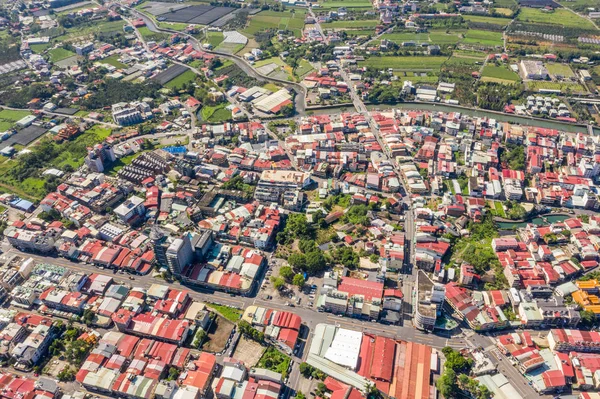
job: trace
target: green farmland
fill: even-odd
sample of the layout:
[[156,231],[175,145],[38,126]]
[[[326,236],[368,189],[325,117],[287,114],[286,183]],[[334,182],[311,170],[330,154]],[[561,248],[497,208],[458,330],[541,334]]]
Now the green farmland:
[[463,19],[464,19],[470,22],[481,23],[482,23],[505,26],[509,24],[512,20],[509,18],[499,18],[489,17],[477,15],[463,15]]
[[50,60],[53,62],[58,62],[70,57],[77,55],[71,51],[67,50],[63,48],[59,47],[48,51],[48,53],[50,56]]
[[194,82],[196,75],[193,71],[188,69],[184,72],[178,76],[171,80],[167,82],[164,86],[171,89],[173,88],[177,89],[181,89],[186,84]]
[[520,79],[519,75],[506,67],[502,66],[487,65],[483,68],[482,77],[482,81],[485,81],[501,83],[517,83]]
[[345,7],[349,9],[360,9],[371,10],[373,6],[371,1],[367,0],[326,0],[320,3],[322,9],[336,9],[341,7]]
[[564,9],[557,9],[551,12],[539,9],[529,8],[522,8],[516,19],[520,21],[543,24],[560,25],[566,27],[568,27],[595,30],[596,28],[592,22],[575,14],[568,10]]
[[359,62],[359,66],[364,66],[378,68],[391,68],[395,70],[424,70],[422,71],[431,70],[439,70],[442,65],[447,59],[447,57],[439,56],[433,56],[429,57],[425,56],[385,56],[381,57],[371,57],[365,60]]
[[502,32],[484,31],[483,30],[469,29],[465,35],[465,40],[464,38],[463,43],[477,45],[494,47],[497,46],[502,46],[503,44]]

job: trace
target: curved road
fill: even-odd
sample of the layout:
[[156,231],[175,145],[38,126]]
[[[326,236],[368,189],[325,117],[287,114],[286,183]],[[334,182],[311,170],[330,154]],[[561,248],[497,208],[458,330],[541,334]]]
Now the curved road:
[[306,94],[306,88],[300,84],[281,79],[270,77],[262,74],[245,61],[243,58],[236,55],[213,50],[204,49],[199,41],[193,36],[184,32],[158,27],[153,20],[141,12],[133,8],[125,7],[136,16],[144,20],[149,30],[153,32],[159,32],[182,35],[187,37],[190,41],[192,45],[196,50],[217,55],[221,57],[232,61],[243,71],[249,76],[262,81],[268,81],[287,86],[291,86],[296,93],[295,100],[295,104],[296,112],[301,115],[305,114],[306,104],[305,100]]

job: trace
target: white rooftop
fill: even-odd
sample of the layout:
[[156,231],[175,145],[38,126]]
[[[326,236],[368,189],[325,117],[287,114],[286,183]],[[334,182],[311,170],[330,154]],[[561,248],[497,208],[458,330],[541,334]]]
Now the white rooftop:
[[358,361],[362,339],[362,333],[360,332],[339,328],[330,347],[327,350],[325,354],[325,358],[335,363],[352,369],[356,369]]

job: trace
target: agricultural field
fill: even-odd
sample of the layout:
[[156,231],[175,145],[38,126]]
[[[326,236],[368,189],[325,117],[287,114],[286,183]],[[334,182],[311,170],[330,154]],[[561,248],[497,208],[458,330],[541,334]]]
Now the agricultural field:
[[314,70],[311,64],[307,61],[303,59],[297,64],[299,65],[295,68],[294,73],[297,77],[302,78],[307,75]]
[[405,33],[387,33],[381,36],[381,39],[390,41],[400,45],[404,42],[408,42],[410,41],[414,42],[421,43],[429,42],[429,33],[421,33],[407,32]]
[[588,8],[598,8],[598,0],[556,0],[564,7],[569,8],[575,11],[580,12],[584,12]]
[[394,75],[398,77],[400,82],[409,81],[415,84],[418,83],[427,83],[432,84],[438,82],[439,78],[437,74],[432,72],[394,72]]
[[169,35],[165,33],[156,32],[152,32],[148,27],[144,26],[138,29],[139,32],[146,41],[159,41],[167,39]]
[[509,8],[495,8],[495,12],[504,16],[509,16],[509,17],[513,15],[513,10],[512,10]]
[[244,48],[245,46],[244,44],[234,43],[229,43],[223,42],[214,49],[229,54],[234,54],[238,52]]
[[165,22],[163,21],[158,23],[160,28],[167,29],[169,29],[181,32],[185,31],[185,29],[190,25],[186,23],[174,22]]
[[379,20],[357,20],[353,21],[335,21],[327,23],[322,23],[321,25],[323,29],[338,29],[345,30],[370,28],[374,28],[381,23]]
[[216,48],[224,39],[224,37],[222,32],[207,32],[207,34],[205,42],[213,46],[212,47],[212,48]]
[[320,3],[322,9],[336,9],[341,7],[345,7],[349,9],[359,9],[372,10],[372,4],[370,0],[325,0]]
[[71,42],[75,42],[83,40],[85,38],[91,38],[95,34],[115,32],[121,32],[126,21],[120,20],[116,21],[109,21],[98,23],[80,25],[66,30],[65,34],[51,38],[53,42],[61,43],[66,41]]
[[595,30],[596,29],[592,22],[575,14],[568,10],[562,9],[557,9],[551,12],[544,11],[540,9],[528,8],[522,8],[517,18],[518,21],[545,24],[560,25],[566,27]]
[[371,57],[365,60],[359,62],[359,66],[364,66],[378,68],[391,68],[395,70],[407,70],[411,71],[418,70],[424,71],[431,70],[439,70],[441,66],[447,59],[447,57],[441,56],[433,56],[429,57],[425,56],[413,56],[415,57],[407,56],[384,56],[382,57]]
[[497,0],[493,3],[495,7],[500,7],[509,8],[517,5],[517,1],[515,0]]
[[464,19],[471,22],[491,24],[505,26],[509,24],[512,20],[509,18],[498,18],[476,15],[463,15],[463,19]]
[[456,30],[452,29],[449,34],[444,30],[435,31],[435,29],[429,33],[430,42],[433,44],[442,45],[452,45],[457,43],[462,39],[458,36],[461,32],[462,34],[462,30]]
[[196,75],[193,71],[188,69],[184,72],[178,76],[164,84],[164,86],[170,89],[180,89],[186,84],[194,82]]
[[554,76],[559,76],[565,78],[570,78],[575,77],[575,74],[569,65],[565,64],[557,63],[548,63],[545,65],[549,73]]
[[248,36],[253,36],[257,33],[268,29],[287,30],[292,31],[296,37],[301,37],[304,26],[305,10],[294,10],[294,12],[288,11],[283,12],[269,11],[263,11],[251,17],[248,26],[244,29],[241,32]]
[[74,52],[67,50],[63,48],[59,47],[48,51],[48,53],[50,56],[50,60],[55,63],[76,55]]
[[[44,161],[39,161],[35,166],[34,172],[22,180],[19,180],[10,172],[18,169],[21,161],[12,159],[6,160],[0,164],[0,190],[6,190],[28,199],[39,200],[46,195],[45,180],[40,177],[41,171],[49,167],[55,167],[62,170],[67,164],[76,169],[82,165],[88,147],[101,142],[111,134],[111,130],[97,125],[89,129],[72,140],[58,144],[54,143],[47,139],[41,139],[38,143],[44,143],[54,150],[53,153],[57,154],[54,158]],[[0,117],[10,118],[14,119],[21,115],[7,113],[1,110]],[[35,151],[36,144],[28,146]],[[13,113],[16,111],[9,111]]]
[[346,33],[348,37],[349,37],[370,36],[375,34],[375,30],[357,29],[353,29],[355,30],[346,30],[345,33]]
[[449,60],[445,63],[446,65],[450,64],[471,65],[481,65],[485,60],[486,54],[479,52],[473,51],[459,50],[455,50]]
[[13,127],[14,123],[31,114],[27,111],[13,110],[4,109],[0,111],[0,131],[4,132],[5,131]]
[[215,106],[204,106],[201,110],[201,114],[203,121],[210,123],[221,123],[231,119],[232,115],[230,111],[225,108],[228,104],[222,104]]
[[[294,72],[290,66],[284,62],[281,58],[277,57],[273,57],[271,58],[265,59],[257,61],[254,65],[255,69],[257,69],[262,73],[268,76],[275,77],[286,80],[294,81]],[[276,64],[274,69],[272,64]]]
[[503,44],[502,32],[497,32],[487,31],[481,30],[471,29],[466,32],[465,38],[462,42],[466,44],[470,44],[495,47],[504,45]]
[[43,52],[52,46],[52,44],[48,43],[44,44],[34,44],[30,45],[30,48],[33,53],[39,54]]
[[520,81],[519,75],[508,68],[504,66],[487,65],[483,68],[481,81],[485,81],[501,83],[506,83],[511,84]]
[[118,60],[119,56],[117,55],[112,55],[100,61],[102,63],[108,64],[120,69],[127,68],[127,64],[122,63]]
[[538,81],[527,81],[527,87],[529,91],[537,92],[542,89],[551,90],[559,90],[563,93],[569,93],[577,94],[586,93],[586,89],[582,85],[578,83],[560,82]]

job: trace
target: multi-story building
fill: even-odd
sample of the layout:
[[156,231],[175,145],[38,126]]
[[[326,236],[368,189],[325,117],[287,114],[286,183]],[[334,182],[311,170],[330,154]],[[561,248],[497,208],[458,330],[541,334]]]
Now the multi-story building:
[[114,212],[123,222],[128,223],[135,221],[139,217],[145,215],[146,210],[144,204],[144,199],[136,196],[132,196],[116,208]]
[[445,290],[444,286],[438,284],[434,284],[428,276],[423,271],[419,270],[416,283],[417,301],[413,322],[416,328],[423,330],[433,331],[438,313],[445,299]]
[[38,363],[45,354],[54,337],[55,327],[39,324],[24,341],[16,345],[12,352],[12,356],[16,363],[15,367],[26,370]]
[[88,154],[85,158],[85,163],[92,172],[103,172],[108,165],[116,160],[116,157],[114,153],[113,149],[110,145],[106,144],[97,144],[92,148],[88,150]]
[[283,194],[289,191],[295,191],[303,189],[311,183],[311,175],[308,173],[283,170],[266,170],[261,173],[261,177],[257,186],[254,197],[260,201],[282,203],[282,198]]
[[595,331],[588,331],[568,329],[551,329],[547,336],[549,347],[552,350],[562,352],[568,352],[572,351],[581,352],[587,352],[600,353],[600,333]]
[[194,258],[194,252],[188,235],[185,234],[180,238],[175,239],[168,247],[165,254],[167,263],[170,271],[175,275],[179,275],[185,268],[193,262]]

